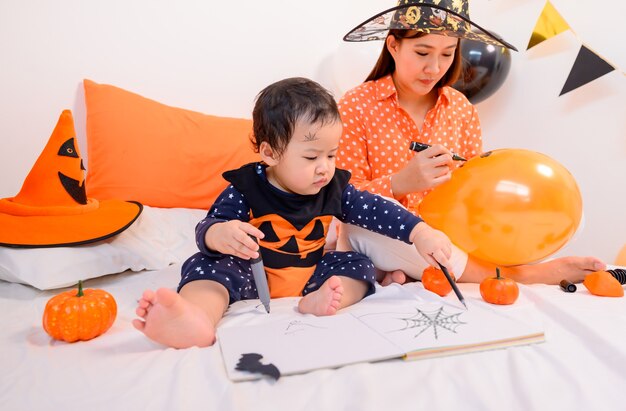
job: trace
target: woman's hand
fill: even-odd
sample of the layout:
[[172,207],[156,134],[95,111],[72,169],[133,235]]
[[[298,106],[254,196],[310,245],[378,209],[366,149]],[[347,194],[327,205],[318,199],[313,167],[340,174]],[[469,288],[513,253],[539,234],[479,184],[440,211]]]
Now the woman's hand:
[[205,245],[210,249],[225,254],[229,254],[246,260],[258,257],[259,245],[249,236],[251,235],[257,238],[263,238],[264,234],[258,229],[249,223],[236,220],[232,220],[213,224],[207,231],[205,235]]
[[402,198],[408,194],[422,192],[435,187],[447,181],[451,178],[451,173],[454,163],[451,152],[442,145],[436,144],[420,152],[417,152],[411,160],[399,172],[392,176],[392,191],[396,198]]

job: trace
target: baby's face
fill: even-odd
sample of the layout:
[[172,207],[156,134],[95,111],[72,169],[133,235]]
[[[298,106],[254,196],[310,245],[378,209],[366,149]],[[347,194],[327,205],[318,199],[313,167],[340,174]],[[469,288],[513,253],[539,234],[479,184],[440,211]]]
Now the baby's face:
[[335,123],[321,125],[318,123],[312,124],[300,119],[295,126],[293,135],[278,163],[268,171],[268,176],[271,183],[284,191],[304,195],[316,194],[333,178],[335,171],[335,158],[342,131],[342,124],[338,119]]

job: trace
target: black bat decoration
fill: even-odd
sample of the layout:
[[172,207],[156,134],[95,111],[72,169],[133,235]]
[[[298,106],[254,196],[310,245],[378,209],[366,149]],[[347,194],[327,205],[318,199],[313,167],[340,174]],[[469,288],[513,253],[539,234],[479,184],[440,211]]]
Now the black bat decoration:
[[273,378],[277,381],[280,377],[280,372],[276,366],[272,364],[263,364],[259,361],[264,357],[262,355],[255,353],[246,353],[242,354],[235,368],[236,370],[262,374]]

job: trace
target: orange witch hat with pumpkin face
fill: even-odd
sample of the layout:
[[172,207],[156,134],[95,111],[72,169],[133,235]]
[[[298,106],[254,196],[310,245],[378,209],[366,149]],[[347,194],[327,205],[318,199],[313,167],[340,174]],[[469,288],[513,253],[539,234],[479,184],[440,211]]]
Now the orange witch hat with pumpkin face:
[[0,199],[0,246],[19,247],[50,247],[80,245],[103,240],[118,234],[130,226],[142,211],[142,205],[136,202],[117,200],[98,200],[86,197],[84,169],[78,148],[71,111],[64,109],[47,144],[26,178],[20,191],[15,197]]

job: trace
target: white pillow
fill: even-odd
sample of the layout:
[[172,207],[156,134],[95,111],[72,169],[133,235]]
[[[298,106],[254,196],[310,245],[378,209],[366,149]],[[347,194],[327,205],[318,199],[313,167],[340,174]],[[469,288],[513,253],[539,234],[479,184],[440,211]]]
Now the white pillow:
[[75,285],[78,281],[121,272],[129,269],[133,271],[162,269],[173,263],[181,262],[198,250],[195,244],[195,226],[207,214],[206,210],[175,208],[169,209],[144,206],[142,213],[130,227],[118,235],[106,240],[87,245],[70,247],[21,249],[17,248],[0,247],[0,280],[25,284],[44,290],[65,287]]

